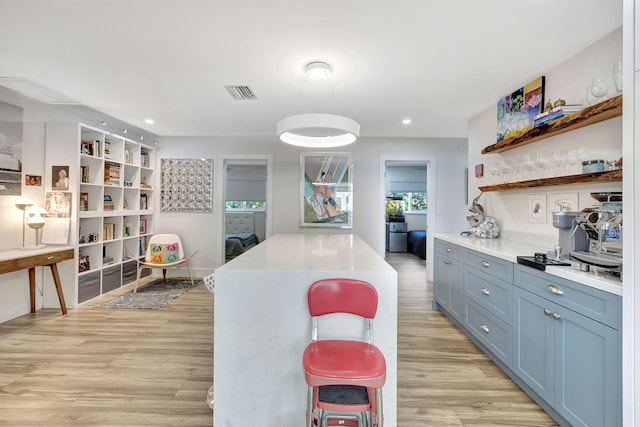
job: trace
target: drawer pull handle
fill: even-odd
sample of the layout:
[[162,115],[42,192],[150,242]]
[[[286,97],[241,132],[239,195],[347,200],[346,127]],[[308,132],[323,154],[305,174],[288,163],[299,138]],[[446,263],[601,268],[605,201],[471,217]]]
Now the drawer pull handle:
[[563,290],[558,287],[554,285],[548,285],[546,289],[547,289],[548,292],[558,295],[563,295]]
[[482,264],[483,267],[488,267],[486,268],[490,267],[490,263],[488,261],[484,260],[483,260],[481,264]]
[[487,325],[482,324],[479,326],[480,330],[481,330],[486,333],[489,333],[490,331]]
[[452,248],[448,247],[446,248],[446,252],[452,252]]
[[481,287],[480,292],[485,295],[490,295],[490,291],[486,288],[482,288]]
[[443,262],[448,265],[449,264],[451,264],[451,261],[445,259]]
[[546,316],[552,315],[550,314],[552,313],[550,309],[546,308],[543,311]]
[[50,260],[55,258],[55,256],[50,256],[46,259]]
[[554,320],[560,320],[561,318],[561,316],[557,313],[553,313],[552,318],[553,316]]

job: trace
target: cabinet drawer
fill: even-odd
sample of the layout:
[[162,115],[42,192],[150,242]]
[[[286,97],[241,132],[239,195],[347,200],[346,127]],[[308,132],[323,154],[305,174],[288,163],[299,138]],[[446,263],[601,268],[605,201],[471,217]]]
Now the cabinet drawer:
[[435,250],[441,252],[454,259],[462,261],[464,258],[464,253],[467,251],[463,247],[453,244],[437,239],[435,239]]
[[469,331],[477,338],[497,357],[510,368],[512,367],[513,335],[512,327],[508,325],[479,306],[469,299],[465,299],[465,325]]
[[615,329],[619,330],[621,326],[621,297],[613,294],[562,278],[528,267],[517,265],[516,270],[516,276],[515,285],[549,300],[557,304],[570,309]]
[[514,265],[512,262],[484,254],[480,252],[470,250],[466,252],[466,264],[470,266],[478,269],[507,282],[512,283],[514,275],[513,270]]
[[513,286],[482,271],[471,268],[465,268],[464,277],[465,296],[472,299],[482,307],[486,309],[510,325],[512,324],[512,298]]

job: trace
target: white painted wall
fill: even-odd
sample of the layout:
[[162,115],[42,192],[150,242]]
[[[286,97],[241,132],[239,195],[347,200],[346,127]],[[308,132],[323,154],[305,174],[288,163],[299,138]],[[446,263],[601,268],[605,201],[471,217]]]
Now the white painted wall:
[[[564,152],[571,148],[583,148],[590,159],[601,159],[614,160],[622,156],[622,118],[616,118],[499,154],[481,154],[481,149],[496,142],[496,106],[494,105],[469,120],[469,149],[468,158],[469,170],[473,172],[475,164],[485,164],[485,176],[477,179],[473,173],[469,173],[469,196],[471,201],[478,193],[477,187],[493,183],[491,175],[487,172],[489,164],[502,158],[510,160],[521,159],[528,153],[532,155],[541,150],[550,158],[553,149],[558,148]],[[558,230],[553,227],[549,201],[551,195],[558,193],[578,193],[580,209],[598,204],[589,194],[595,191],[622,191],[621,183],[546,187],[487,193],[479,200],[487,212],[498,219],[503,231],[503,237],[551,247],[557,243]],[[569,103],[584,103],[586,89],[593,76],[601,76],[608,80],[610,88],[613,88],[612,70],[613,64],[622,59],[622,30],[621,28],[551,70],[532,70],[531,80],[540,75],[546,75],[546,100],[562,98]],[[547,195],[547,224],[530,223],[528,217],[529,195]],[[505,88],[505,94],[517,88]]]
[[[362,138],[357,142],[341,151],[353,152],[354,226],[352,230],[300,228],[299,208],[300,192],[300,149],[282,143],[274,136],[247,136],[243,137],[164,137],[159,139],[157,159],[166,158],[214,158],[214,176],[219,183],[223,177],[220,168],[222,158],[237,155],[273,155],[273,167],[272,234],[293,233],[354,233],[360,235],[379,255],[384,256],[384,199],[380,195],[380,189],[384,184],[380,179],[380,156],[428,156],[435,159],[438,166],[435,178],[435,189],[443,196],[438,206],[433,206],[439,218],[432,232],[457,232],[465,228],[466,206],[464,202],[464,169],[466,165],[467,144],[465,139],[410,138]],[[201,250],[193,262],[198,275],[203,275],[213,271],[218,265],[221,231],[217,225],[220,195],[214,194],[215,206],[211,214],[190,214],[158,213],[156,220],[156,232],[176,231],[182,235],[188,250]],[[214,183],[218,193],[221,189]]]

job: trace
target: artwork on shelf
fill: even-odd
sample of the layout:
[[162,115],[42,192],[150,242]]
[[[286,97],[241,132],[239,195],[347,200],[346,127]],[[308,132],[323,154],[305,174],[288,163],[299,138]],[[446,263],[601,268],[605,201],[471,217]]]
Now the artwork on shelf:
[[79,198],[79,211],[88,211],[89,201],[89,194],[86,192],[81,192]]
[[160,210],[164,212],[211,212],[213,197],[213,159],[161,159],[161,191]]
[[534,118],[543,111],[545,77],[541,76],[499,100],[497,104],[497,143],[504,139],[516,136],[522,131],[529,129],[534,125]]
[[82,256],[84,255],[80,255],[78,258],[78,272],[82,272],[90,270],[90,258],[88,255]]
[[541,195],[533,195],[529,196],[528,213],[529,223],[538,223],[543,224],[547,223],[547,213],[546,194]]
[[141,235],[145,235],[147,232],[147,220],[145,219],[140,219],[139,226],[139,234]]
[[301,227],[342,228],[352,228],[352,209],[353,203],[351,173],[352,162],[350,153],[339,152],[301,153],[301,196],[300,205]]
[[45,200],[45,208],[47,211],[46,217],[55,218],[71,218],[71,192],[50,191],[46,193]]
[[552,220],[554,212],[578,212],[579,209],[578,204],[578,192],[574,193],[552,193],[548,195],[549,201],[549,210],[550,220]]
[[52,166],[52,190],[69,190],[69,166]]

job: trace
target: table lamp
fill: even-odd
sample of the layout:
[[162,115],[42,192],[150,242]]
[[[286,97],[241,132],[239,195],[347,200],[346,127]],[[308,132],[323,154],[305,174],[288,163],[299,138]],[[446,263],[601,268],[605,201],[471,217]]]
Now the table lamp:
[[45,244],[39,244],[39,230],[45,225],[46,221],[42,215],[48,213],[45,209],[39,206],[33,206],[27,210],[27,214],[31,217],[27,220],[27,224],[30,228],[34,229],[36,234],[35,238],[35,242],[33,247],[29,247],[29,249],[35,249],[45,247]]
[[16,200],[15,204],[16,208],[20,209],[23,213],[22,224],[22,248],[26,247],[25,246],[25,224],[26,210],[30,208],[34,204],[32,200],[24,197],[21,197]]

